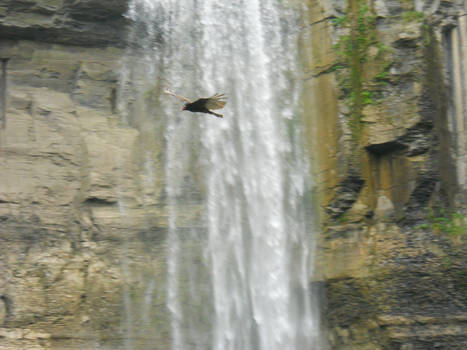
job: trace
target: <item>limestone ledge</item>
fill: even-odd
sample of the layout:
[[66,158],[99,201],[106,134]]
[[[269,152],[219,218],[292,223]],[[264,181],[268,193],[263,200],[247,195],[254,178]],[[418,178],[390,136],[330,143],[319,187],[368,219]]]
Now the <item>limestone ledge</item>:
[[128,0],[31,0],[4,0],[0,5],[0,39],[22,39],[87,47],[108,46],[124,46],[125,42],[122,38],[127,22],[124,16],[127,10]]
[[18,329],[4,328],[0,328],[0,337],[1,337],[9,339],[27,339],[31,340],[36,339],[46,339],[50,338],[51,335],[47,333],[43,333],[28,329],[24,329],[22,328]]

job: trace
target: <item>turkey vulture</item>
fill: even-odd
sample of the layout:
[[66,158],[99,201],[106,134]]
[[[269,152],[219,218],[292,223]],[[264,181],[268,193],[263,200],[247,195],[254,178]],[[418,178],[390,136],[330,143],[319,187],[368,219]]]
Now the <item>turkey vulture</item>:
[[226,103],[225,99],[226,99],[225,95],[217,93],[210,97],[206,98],[200,98],[194,101],[192,101],[184,97],[175,94],[169,90],[163,91],[168,94],[176,97],[182,101],[186,102],[182,108],[182,111],[185,110],[192,112],[198,112],[211,114],[222,119],[223,115],[213,112],[212,110],[220,109],[224,107]]

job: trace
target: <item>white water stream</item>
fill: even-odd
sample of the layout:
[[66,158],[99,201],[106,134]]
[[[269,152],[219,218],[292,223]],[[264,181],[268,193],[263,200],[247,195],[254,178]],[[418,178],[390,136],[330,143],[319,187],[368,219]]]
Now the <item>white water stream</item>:
[[[171,348],[175,350],[197,349],[228,350],[293,350],[317,349],[318,329],[309,286],[312,257],[312,226],[307,195],[309,188],[309,171],[303,148],[298,104],[300,85],[297,75],[297,38],[299,13],[285,0],[131,0],[129,16],[133,22],[130,55],[139,54],[138,65],[128,61],[123,70],[123,86],[131,84],[132,90],[144,94],[146,90],[161,91],[165,86],[189,98],[206,97],[218,92],[228,95],[223,120],[204,114],[195,114],[180,111],[181,103],[171,96],[160,94],[158,110],[136,109],[150,118],[139,125],[165,136],[164,153],[166,204],[168,209],[169,231],[167,239],[167,306],[170,313]],[[142,117],[130,112],[122,112],[128,122]],[[153,169],[151,154],[147,154],[147,169]],[[122,96],[127,102],[131,95]]]

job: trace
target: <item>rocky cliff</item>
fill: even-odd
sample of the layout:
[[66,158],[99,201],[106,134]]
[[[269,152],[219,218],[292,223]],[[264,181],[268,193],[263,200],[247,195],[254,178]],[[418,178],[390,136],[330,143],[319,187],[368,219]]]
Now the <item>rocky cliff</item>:
[[[467,16],[464,1],[343,1],[309,0],[302,27],[301,54],[304,73],[303,110],[313,175],[317,185],[313,200],[321,210],[321,231],[314,284],[322,293],[324,325],[331,349],[465,349],[467,342],[465,227],[467,180],[466,105]],[[169,330],[165,307],[165,236],[168,225],[163,187],[164,174],[161,162],[163,138],[148,143],[142,127],[126,125],[118,113],[118,76],[125,50],[127,0],[5,0],[0,5],[0,99],[2,124],[0,141],[0,349],[167,348]],[[181,219],[186,227],[194,226],[200,211],[194,203]],[[154,181],[146,177],[144,154],[150,152],[154,157]]]
[[[140,158],[141,136],[136,129],[123,125],[120,116],[116,114],[117,83],[121,61],[125,51],[127,1],[110,0],[56,1],[11,0],[0,3],[0,56],[3,66],[2,86],[3,126],[0,130],[0,271],[0,349],[58,349],[123,348],[130,343],[141,348],[167,342],[167,322],[163,321],[164,307],[164,233],[167,226],[167,215],[164,207],[155,205],[160,195],[162,178],[150,184],[142,174],[143,163]],[[161,149],[157,143],[144,145],[157,157]],[[144,304],[143,293],[153,294],[152,305]],[[136,313],[139,318],[128,327],[127,321]],[[157,334],[143,330],[158,329]]]
[[321,235],[317,270],[321,275],[316,282],[324,296],[323,311],[331,349],[462,349],[467,345],[466,262],[465,254],[466,216],[466,158],[465,127],[467,119],[465,82],[467,29],[465,1],[367,1],[351,0],[346,2],[310,1],[308,28],[302,39],[303,63],[307,73],[305,87],[309,148],[312,155],[314,177],[317,181],[316,200],[321,209]]

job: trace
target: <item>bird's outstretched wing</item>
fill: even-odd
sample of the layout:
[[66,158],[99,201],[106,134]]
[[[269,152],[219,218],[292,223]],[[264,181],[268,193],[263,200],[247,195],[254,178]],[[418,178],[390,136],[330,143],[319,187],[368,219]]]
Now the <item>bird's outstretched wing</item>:
[[206,108],[211,110],[215,110],[223,108],[226,104],[226,98],[225,94],[221,94],[217,93],[216,94],[208,98],[203,99],[201,100],[205,100],[205,106]]
[[171,91],[167,89],[164,90],[165,93],[173,96],[177,98],[183,102],[191,103],[192,101],[183,96],[179,95],[177,95]]

